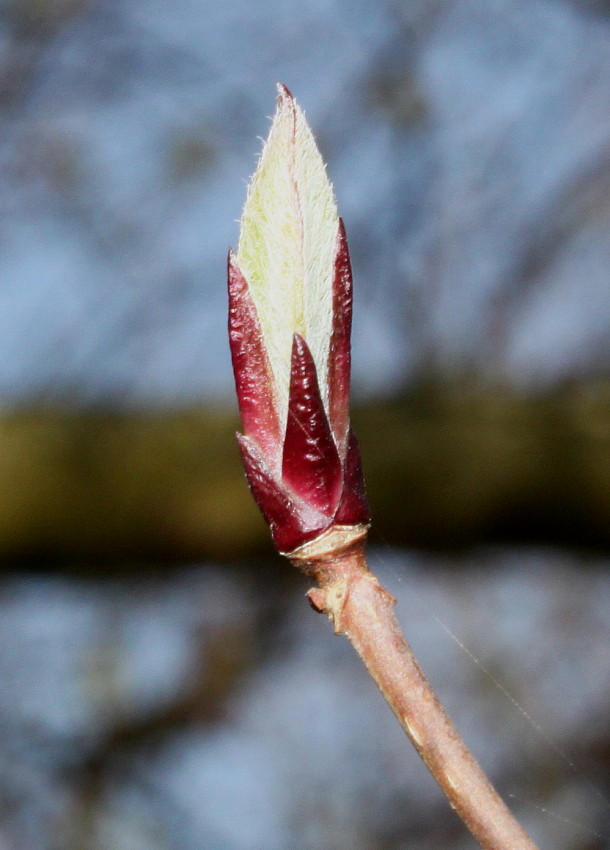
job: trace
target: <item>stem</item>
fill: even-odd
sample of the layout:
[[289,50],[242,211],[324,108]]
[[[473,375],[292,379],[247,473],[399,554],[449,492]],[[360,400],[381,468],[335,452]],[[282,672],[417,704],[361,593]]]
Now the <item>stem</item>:
[[357,534],[320,538],[288,555],[291,561],[320,584],[308,592],[308,598],[315,609],[328,615],[337,634],[345,634],[356,650],[419,754],[453,807],[484,850],[537,850],[536,846],[520,826],[464,743],[420,667],[394,616],[395,598],[385,590],[368,568],[364,552],[366,529],[361,528]]

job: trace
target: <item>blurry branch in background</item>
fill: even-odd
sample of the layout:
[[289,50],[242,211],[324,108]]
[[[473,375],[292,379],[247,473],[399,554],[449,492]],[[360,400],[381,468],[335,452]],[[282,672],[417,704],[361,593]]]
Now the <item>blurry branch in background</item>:
[[13,108],[27,98],[40,66],[45,57],[45,49],[61,29],[83,14],[87,10],[88,0],[56,0],[49,2],[42,0],[7,0],[0,10],[0,23],[3,27],[3,50],[0,65],[0,108]]
[[395,601],[368,569],[364,548],[371,518],[365,494],[359,449],[349,421],[350,343],[352,300],[351,271],[346,239],[323,163],[306,120],[287,89],[280,85],[277,111],[248,193],[242,217],[238,252],[229,256],[229,333],[235,381],[244,433],[238,439],[249,487],[271,531],[274,546],[318,585],[307,593],[314,610],[327,614],[337,634],[347,635],[399,721],[456,812],[485,850],[536,850],[497,793],[450,721],[404,638],[393,612]]
[[[538,543],[604,549],[610,546],[610,384],[586,382],[536,397],[525,397],[504,388],[496,392],[464,386],[423,385],[408,395],[356,408],[352,414],[363,451],[369,500],[375,517],[374,532],[391,545],[443,549],[494,543]],[[244,485],[232,439],[238,423],[230,414],[211,410],[105,413],[41,406],[0,414],[0,475],[6,485],[0,492],[0,561],[31,559],[40,565],[105,558],[108,569],[117,559],[234,560],[268,553],[268,533]]]

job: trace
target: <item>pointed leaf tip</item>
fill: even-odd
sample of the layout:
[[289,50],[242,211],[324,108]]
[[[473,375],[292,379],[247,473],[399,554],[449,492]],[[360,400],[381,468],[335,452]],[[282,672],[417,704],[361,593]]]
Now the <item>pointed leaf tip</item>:
[[278,98],[283,99],[289,100],[294,103],[294,98],[291,92],[285,84],[278,82],[277,84]]

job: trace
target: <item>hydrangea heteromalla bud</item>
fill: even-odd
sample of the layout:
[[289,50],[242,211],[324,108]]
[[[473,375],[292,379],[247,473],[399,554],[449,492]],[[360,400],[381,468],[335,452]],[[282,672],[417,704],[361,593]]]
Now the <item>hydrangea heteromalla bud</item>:
[[358,446],[349,422],[350,346],[352,302],[352,278],[347,242],[325,167],[306,119],[287,88],[279,86],[278,107],[255,173],[250,184],[242,216],[238,252],[229,254],[229,337],[239,405],[245,435],[237,435],[249,485],[271,531],[276,548],[289,554],[333,527],[362,526],[369,521]]

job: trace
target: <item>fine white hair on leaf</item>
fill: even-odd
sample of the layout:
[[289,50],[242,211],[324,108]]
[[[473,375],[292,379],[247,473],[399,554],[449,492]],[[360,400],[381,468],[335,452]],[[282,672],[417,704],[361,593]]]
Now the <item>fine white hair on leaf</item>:
[[306,339],[316,364],[323,402],[328,412],[328,358],[332,319],[332,290],[335,253],[338,229],[338,214],[331,183],[328,179],[325,166],[303,112],[284,87],[278,85],[279,95],[277,109],[254,175],[249,186],[241,220],[237,262],[248,283],[258,314],[276,384],[282,427],[287,418],[292,340],[295,331]]

